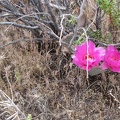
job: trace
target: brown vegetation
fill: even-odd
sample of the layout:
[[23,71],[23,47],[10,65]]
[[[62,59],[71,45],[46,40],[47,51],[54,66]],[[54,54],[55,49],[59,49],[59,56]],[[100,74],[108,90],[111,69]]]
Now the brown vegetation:
[[[12,25],[10,24],[7,26],[1,25],[0,32],[0,120],[31,120],[27,118],[32,116],[32,120],[97,120],[119,120],[120,116],[120,94],[120,74],[106,71],[104,76],[100,74],[93,76],[89,76],[89,79],[86,78],[86,72],[76,67],[72,62],[71,55],[74,53],[68,48],[70,40],[74,34],[73,31],[75,26],[71,24],[67,24],[67,19],[63,24],[64,28],[62,38],[62,46],[59,45],[59,37],[61,32],[60,19],[60,12],[78,15],[79,7],[77,0],[74,1],[70,0],[68,5],[65,1],[68,0],[60,0],[62,5],[69,6],[69,10],[67,11],[55,9],[53,6],[51,7],[52,13],[49,12],[49,18],[45,18],[39,15],[39,20],[32,18],[26,18],[20,19],[21,16],[13,15],[14,10],[11,16],[0,17],[0,22],[16,22],[17,23]],[[12,5],[16,7],[18,11],[15,13],[24,14],[31,14],[35,10],[39,10],[42,14],[38,5],[36,9],[34,7],[36,6],[34,1],[30,2],[26,0],[21,1],[24,6],[19,8],[20,0],[11,0]],[[109,24],[108,17],[106,14],[102,19],[102,21],[96,21],[102,23],[97,27],[101,32],[103,38],[106,38],[106,33],[109,32]],[[95,11],[88,2],[86,4],[85,11],[87,17],[86,26],[87,28],[92,21],[95,23],[94,19]],[[9,10],[3,6],[2,2],[6,4],[4,0],[0,1],[1,15],[6,15],[7,12],[3,10]],[[108,41],[101,39],[103,40],[98,40],[98,38],[92,39],[99,45],[107,45]],[[39,1],[39,5],[41,6],[41,10],[45,10],[44,12],[48,11],[47,5]],[[111,43],[118,44],[119,40],[119,32],[117,27],[116,41],[109,41]],[[98,30],[95,24],[90,25],[90,30],[94,32]],[[95,9],[97,6],[95,0],[91,0]],[[54,16],[51,16],[53,12],[57,19],[54,22]],[[56,4],[55,0],[51,0],[51,3]],[[45,22],[48,22],[51,21],[51,24],[45,24]],[[83,32],[78,31],[79,36]],[[88,32],[91,36],[89,37],[94,37]],[[19,20],[15,21],[15,20],[19,18]],[[34,0],[37,2],[39,0]],[[69,37],[69,32],[71,34]],[[20,26],[15,25],[19,24]],[[105,76],[106,82],[104,79]],[[36,27],[36,29],[32,28]],[[49,0],[42,0],[47,1]],[[105,34],[104,29],[106,32]]]

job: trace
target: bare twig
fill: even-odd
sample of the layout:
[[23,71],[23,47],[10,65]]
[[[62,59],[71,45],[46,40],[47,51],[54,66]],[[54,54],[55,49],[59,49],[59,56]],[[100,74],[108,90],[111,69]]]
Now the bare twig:
[[66,10],[66,7],[53,4],[54,3],[50,3],[50,6],[61,10]]
[[12,22],[0,22],[0,25],[13,25],[20,28],[29,29],[40,29],[40,27],[38,26],[31,26],[23,25]]
[[52,11],[51,7],[48,0],[44,0],[48,9],[49,14],[50,14],[52,19],[54,23],[54,26],[57,31],[60,31],[56,21],[56,18]]
[[83,1],[80,7],[80,14],[78,16],[78,20],[83,14],[83,12],[85,5],[86,0],[83,0]]
[[16,11],[17,13],[17,10],[15,6],[8,0],[2,0],[4,1],[0,1],[0,5],[2,5],[2,6],[10,11],[13,11],[11,12]]
[[0,48],[3,48],[12,44],[13,44],[23,41],[23,42],[34,41],[42,41],[42,39],[40,38],[33,38],[32,40],[28,39],[19,39],[11,41],[3,45],[0,45]]
[[[86,0],[83,0],[82,4],[80,8],[80,13],[77,18],[77,24],[74,29],[74,33],[72,39],[71,39],[69,44],[69,48],[71,48],[72,43],[77,34],[78,26],[79,21],[81,16],[83,15],[83,11],[85,4]],[[81,25],[81,27],[82,27],[82,26]]]
[[66,16],[70,16],[72,14],[63,14],[62,17],[60,24],[61,25],[61,29],[59,41],[60,47],[62,42],[62,38],[64,27],[63,26],[63,22]]
[[9,80],[8,75],[8,71],[10,70],[10,66],[9,66],[5,68],[5,70],[7,81],[9,85],[11,94],[11,98],[13,102],[13,93],[12,86]]
[[[59,39],[59,36],[58,36],[54,33],[52,29],[43,23],[40,23],[43,27],[47,29],[47,30],[44,31],[50,35],[54,36],[55,38]],[[50,31],[47,31],[48,30]]]
[[107,46],[111,45],[116,47],[120,47],[120,43],[112,44],[108,44],[100,42],[98,42],[99,44],[107,47]]
[[96,7],[97,6],[93,6],[93,5],[91,1],[92,0],[87,0],[89,5],[91,6],[94,11]]
[[[85,28],[82,27],[81,29],[83,30],[86,38],[87,48],[87,56],[89,54],[88,47],[88,39],[87,30],[86,32]],[[87,65],[86,70],[87,76],[86,74],[87,81],[89,77],[88,66],[88,56],[87,58]],[[88,81],[88,83],[89,83],[89,82]]]
[[109,95],[114,99],[115,103],[116,101],[119,105],[118,109],[119,107],[120,109],[120,102],[112,93],[113,88],[112,90],[111,88],[111,90],[109,90],[108,94],[109,92]]
[[[48,13],[44,13],[42,12],[42,13],[32,13],[32,14],[23,15],[23,14],[16,14],[17,16],[21,16],[14,20],[14,22],[11,23],[5,31],[7,31],[12,25],[19,27],[19,25],[14,25],[14,23],[16,23],[17,21],[20,20],[26,23],[26,22],[29,23],[29,21],[23,20],[23,18],[32,17],[32,18],[37,18],[34,15],[40,14],[41,15],[42,14],[42,15],[49,15]],[[25,28],[25,29],[30,29],[30,28]],[[21,28],[24,28],[23,26]],[[34,29],[34,28],[31,28],[31,29]],[[1,23],[2,23],[2,22]],[[31,23],[30,23],[31,24]],[[36,26],[37,26],[37,25]],[[36,29],[36,28],[35,28]]]
[[[2,114],[3,114],[8,110],[5,110],[6,109],[10,110],[11,112],[11,110],[15,113],[11,116],[14,117],[18,116],[18,120],[21,120],[19,119],[19,115],[20,115],[26,120],[26,117],[24,113],[18,108],[10,97],[1,90],[0,91],[0,106],[5,109],[4,110],[4,112]],[[10,116],[9,118],[11,118]],[[13,110],[13,108],[14,108],[14,109]],[[21,119],[22,119],[22,118],[21,117]],[[9,120],[9,119],[8,118],[8,120]],[[0,115],[1,115],[1,114],[0,114]]]
[[70,7],[69,0],[65,0],[66,8],[66,13],[69,14],[70,14]]
[[92,22],[91,22],[86,30],[87,32],[89,29],[94,23],[96,19],[97,14],[97,10],[96,9],[95,15]]

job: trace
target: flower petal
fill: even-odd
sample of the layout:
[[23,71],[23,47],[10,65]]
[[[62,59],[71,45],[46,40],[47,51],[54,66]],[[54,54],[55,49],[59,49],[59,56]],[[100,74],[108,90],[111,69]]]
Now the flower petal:
[[110,45],[110,46],[107,47],[106,53],[104,59],[104,64],[103,62],[102,67],[103,69],[108,68],[114,72],[120,72],[120,53],[115,47]]
[[[85,70],[87,70],[87,66],[89,71],[90,70],[94,67],[98,66],[99,62],[104,59],[103,58],[103,57],[105,53],[105,49],[101,47],[97,48],[96,48],[94,43],[90,40],[89,40],[87,44],[87,42],[83,43],[80,45],[76,46],[76,50],[74,55],[72,56],[73,60],[73,63],[79,67]],[[88,67],[87,64],[87,59],[88,61]],[[87,50],[88,48],[88,52],[87,54]],[[88,56],[88,60],[87,58]]]
[[104,61],[101,65],[101,68],[104,70],[108,69],[108,68],[105,62]]

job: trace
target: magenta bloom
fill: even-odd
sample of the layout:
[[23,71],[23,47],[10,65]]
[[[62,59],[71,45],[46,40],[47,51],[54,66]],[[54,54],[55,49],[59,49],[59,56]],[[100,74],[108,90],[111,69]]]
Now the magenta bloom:
[[[73,63],[79,67],[80,68],[86,70],[90,70],[94,67],[99,66],[97,65],[101,62],[100,61],[104,59],[105,51],[105,49],[101,47],[95,47],[95,44],[91,41],[89,39],[88,44],[88,55],[87,52],[87,42],[84,43],[80,45],[76,46],[76,50],[74,55],[72,56],[73,60]],[[87,58],[88,60],[88,67],[87,64]]]
[[119,72],[120,74],[120,52],[114,47],[110,45],[110,47],[109,45],[106,51],[106,53],[104,57],[104,61],[102,65],[102,69],[107,69],[108,68],[114,72]]

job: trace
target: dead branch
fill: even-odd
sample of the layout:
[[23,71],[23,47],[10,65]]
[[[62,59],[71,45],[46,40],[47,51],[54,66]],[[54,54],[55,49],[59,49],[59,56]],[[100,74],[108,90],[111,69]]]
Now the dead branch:
[[44,0],[46,4],[49,14],[50,14],[52,19],[54,23],[55,30],[59,31],[59,28],[57,24],[55,15],[53,14],[52,9],[48,1],[49,0]]
[[79,19],[80,20],[83,14],[83,12],[86,0],[83,0],[82,5],[80,7],[80,12],[77,18],[77,23],[75,28],[74,29],[74,33],[72,39],[70,40],[69,49],[71,46],[73,41],[77,34],[77,30],[79,29],[78,26],[80,27],[84,27],[83,26],[79,26],[79,21],[80,23]]
[[28,26],[19,24],[12,22],[0,22],[0,25],[12,25],[20,28],[29,29],[39,29],[41,27],[37,26],[35,26],[31,27],[33,26]]
[[[96,25],[98,29],[98,24],[100,24],[99,18],[97,17],[101,17],[100,20],[103,16],[100,11],[100,15],[98,15],[98,8],[92,5],[91,1],[89,0],[87,2],[90,3],[90,7],[94,9],[95,15],[92,22],[88,25],[88,27],[84,29],[84,25],[86,21],[86,17],[84,14],[84,10],[85,4],[86,6],[86,0],[79,2],[77,0],[73,1],[76,5],[80,11],[78,16],[73,15],[71,11],[71,5],[69,1],[69,0],[60,1],[56,0],[55,1],[43,0],[33,0],[29,1],[26,5],[23,1],[19,0],[16,3],[9,0],[1,0],[0,3],[0,13],[1,11],[0,18],[0,25],[8,26],[6,30],[2,32],[7,32],[11,26],[13,26],[24,29],[30,30],[33,34],[35,36],[39,38],[40,38],[40,34],[36,34],[39,33],[48,34],[50,38],[54,38],[60,42],[61,43],[65,42],[65,39],[68,39],[69,33],[74,33],[70,36],[69,41],[70,41],[68,46],[69,48],[73,45],[72,44],[76,37],[77,38],[81,36],[80,34],[81,34],[79,30],[83,30],[83,29],[87,32],[90,28],[91,30],[92,25]],[[76,19],[77,23],[72,27],[71,26],[67,20],[68,20],[70,16],[72,16]],[[118,44],[114,46],[119,46],[119,44]]]

